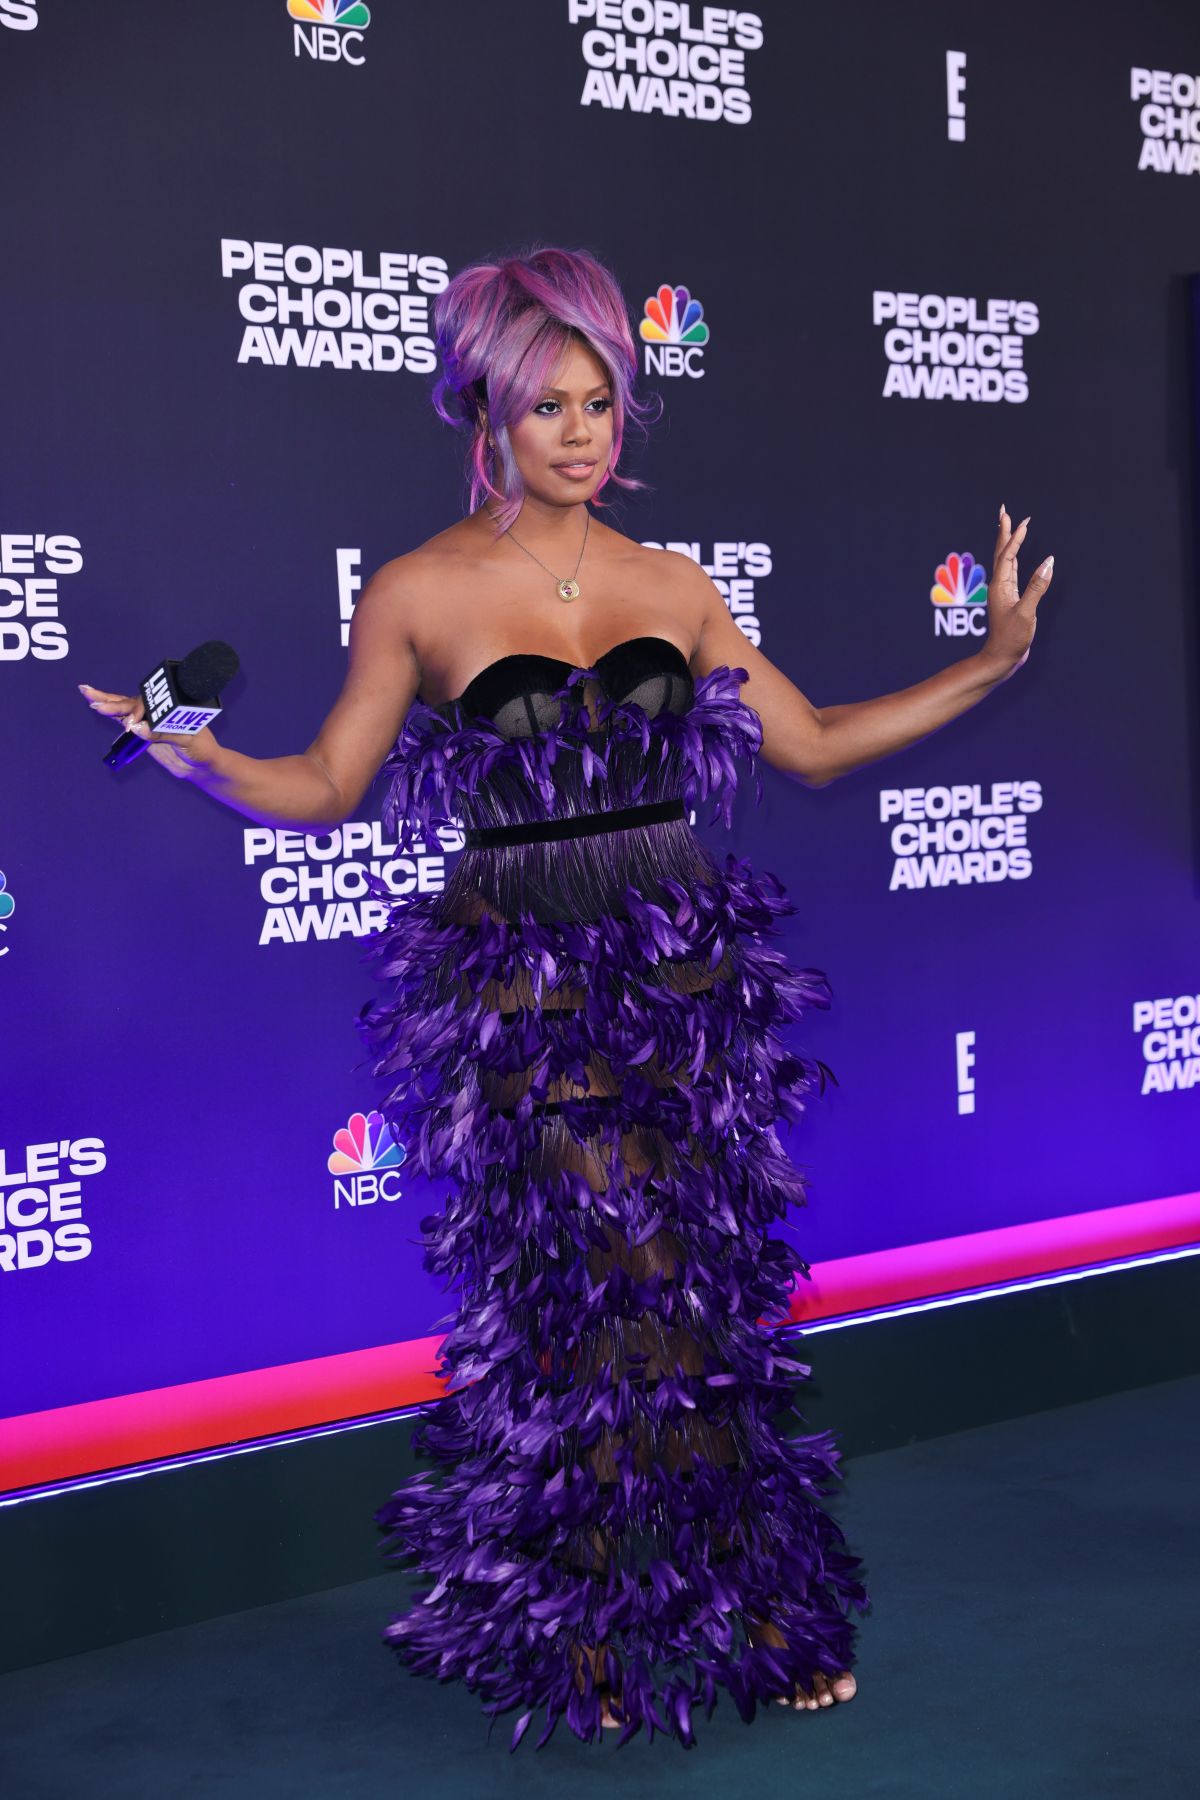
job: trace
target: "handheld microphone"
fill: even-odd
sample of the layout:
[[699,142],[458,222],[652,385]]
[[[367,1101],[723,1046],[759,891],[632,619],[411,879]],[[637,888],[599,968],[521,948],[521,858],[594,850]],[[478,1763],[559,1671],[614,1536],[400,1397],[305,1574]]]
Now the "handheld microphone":
[[[231,647],[218,639],[203,643],[182,660],[165,659],[139,684],[144,706],[144,720],[152,731],[194,736],[215,719],[222,710],[216,698],[224,684],[239,670],[239,658]],[[148,741],[136,732],[126,730],[116,739],[101,760],[113,770],[123,768],[148,747]]]

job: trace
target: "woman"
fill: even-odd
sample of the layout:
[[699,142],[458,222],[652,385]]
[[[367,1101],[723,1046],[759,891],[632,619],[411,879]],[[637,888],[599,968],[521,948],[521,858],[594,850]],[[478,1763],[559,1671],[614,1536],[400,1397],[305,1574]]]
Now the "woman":
[[789,1290],[809,1266],[769,1231],[805,1194],[774,1127],[797,1116],[828,1071],[783,1049],[782,1030],[830,997],[819,971],[791,969],[770,942],[787,903],[775,878],[704,850],[686,814],[714,795],[725,818],[739,765],[765,760],[812,788],[917,741],[979,701],[1026,660],[1052,558],[1018,597],[1016,556],[1029,524],[1000,513],[985,646],[911,688],[860,703],[817,708],[739,632],[714,584],[688,557],[641,547],[588,511],[609,484],[636,486],[618,467],[637,365],[625,307],[611,274],[586,253],[548,249],[462,271],[437,302],[438,411],[470,435],[470,513],[372,577],[355,608],[346,685],[311,746],[300,755],[255,759],[200,736],[150,734],[138,698],[82,688],[93,707],[148,737],[155,760],[259,823],[325,831],[353,815],[382,764],[393,777],[385,815],[403,843],[459,819],[466,844],[443,893],[396,905],[372,945],[387,992],[360,1016],[392,1128],[418,1166],[451,1185],[443,1210],[423,1222],[426,1267],[461,1285],[460,1314],[441,1351],[451,1390],[425,1411],[417,1438],[442,1467],[409,1480],[378,1513],[396,1560],[413,1560],[433,1583],[385,1635],[412,1669],[464,1680],[494,1713],[520,1706],[513,1748],[543,1705],[546,1738],[561,1715],[588,1742],[602,1725],[658,1729],[693,1744],[691,1709],[727,1687],[746,1720],[770,1697],[809,1710],[853,1697],[851,1608],[870,1604],[840,1530],[818,1502],[839,1461],[832,1434],[786,1435],[776,1422],[805,1368],[786,1353]]

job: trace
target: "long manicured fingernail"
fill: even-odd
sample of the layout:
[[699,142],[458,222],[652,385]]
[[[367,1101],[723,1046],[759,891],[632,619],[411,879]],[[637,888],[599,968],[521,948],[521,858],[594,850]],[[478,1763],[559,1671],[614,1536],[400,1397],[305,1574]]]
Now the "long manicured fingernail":
[[1054,565],[1054,556],[1050,555],[1044,561],[1039,572],[1043,576],[1049,575],[1053,571]]
[[93,691],[89,684],[81,683],[78,686],[80,691],[85,693]]
[[1000,520],[1003,520],[1005,509],[1004,505],[1005,504],[1001,503],[999,511],[999,516]]

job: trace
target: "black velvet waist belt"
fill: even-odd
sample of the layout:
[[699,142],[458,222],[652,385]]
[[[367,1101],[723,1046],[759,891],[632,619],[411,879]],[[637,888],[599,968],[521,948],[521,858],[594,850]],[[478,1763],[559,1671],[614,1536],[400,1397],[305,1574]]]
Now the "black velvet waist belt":
[[526,844],[597,835],[685,817],[684,800],[677,798],[600,813],[492,827],[465,828],[464,841],[466,849]]

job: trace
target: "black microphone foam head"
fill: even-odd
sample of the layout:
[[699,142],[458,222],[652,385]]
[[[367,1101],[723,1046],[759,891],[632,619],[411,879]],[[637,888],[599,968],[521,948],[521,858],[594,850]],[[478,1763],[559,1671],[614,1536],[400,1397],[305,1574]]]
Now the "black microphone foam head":
[[236,652],[225,641],[211,640],[200,645],[178,663],[175,673],[176,687],[185,700],[200,704],[214,701],[221,688],[236,674],[240,665]]

